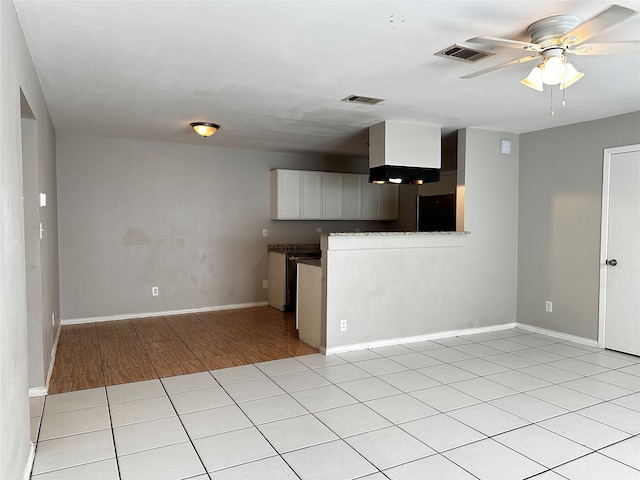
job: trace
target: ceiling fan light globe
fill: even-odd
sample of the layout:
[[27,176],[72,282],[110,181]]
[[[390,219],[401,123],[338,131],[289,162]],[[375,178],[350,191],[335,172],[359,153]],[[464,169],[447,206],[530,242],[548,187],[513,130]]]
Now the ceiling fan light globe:
[[569,63],[567,63],[567,73],[564,78],[560,85],[560,90],[564,90],[566,88],[570,86],[579,80],[584,76],[584,73],[578,71]]
[[543,84],[542,77],[543,71],[539,64],[538,66],[534,67],[526,78],[522,79],[521,82],[524,85],[535,90],[539,91],[543,91]]
[[542,79],[545,84],[550,85],[555,85],[561,83],[565,77],[567,73],[567,67],[561,58],[557,57],[551,57],[546,60],[544,64],[544,68],[542,72]]

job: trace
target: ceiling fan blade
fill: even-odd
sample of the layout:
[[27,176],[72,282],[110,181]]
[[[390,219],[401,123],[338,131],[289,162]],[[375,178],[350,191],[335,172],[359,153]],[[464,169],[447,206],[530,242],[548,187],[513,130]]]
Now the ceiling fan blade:
[[509,66],[534,60],[541,57],[538,55],[534,55],[530,56],[524,57],[518,59],[507,62],[490,67],[486,69],[469,74],[462,77],[460,77],[464,79],[471,78],[485,74],[495,70]]
[[568,49],[566,52],[578,55],[605,55],[628,54],[640,54],[640,41],[623,41],[619,42],[601,43],[586,44],[580,45],[572,49]]
[[486,37],[483,36],[479,37],[475,37],[467,40],[467,42],[483,44],[489,46],[507,47],[512,48],[522,49],[530,51],[540,51],[541,47],[536,44],[514,40],[492,37]]
[[621,22],[638,13],[634,10],[617,5],[612,5],[594,17],[582,23],[566,34],[561,40],[563,45],[575,45],[583,42],[595,35],[616,24]]

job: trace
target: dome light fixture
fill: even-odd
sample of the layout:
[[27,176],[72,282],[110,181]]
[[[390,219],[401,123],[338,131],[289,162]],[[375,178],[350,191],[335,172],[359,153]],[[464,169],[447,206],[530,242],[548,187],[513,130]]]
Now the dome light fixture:
[[197,134],[203,137],[208,137],[214,135],[220,127],[219,125],[211,123],[203,122],[192,122],[191,126]]
[[543,85],[559,85],[560,90],[563,90],[579,80],[584,76],[584,73],[577,71],[566,59],[564,50],[560,48],[554,48],[543,52],[544,59],[542,63],[533,68],[527,77],[520,82],[527,87],[543,92]]

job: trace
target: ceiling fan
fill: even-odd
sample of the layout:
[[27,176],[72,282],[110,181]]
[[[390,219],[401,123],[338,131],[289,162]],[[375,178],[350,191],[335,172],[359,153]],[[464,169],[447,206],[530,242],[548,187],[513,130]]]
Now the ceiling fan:
[[566,14],[552,16],[536,21],[527,28],[532,42],[527,42],[491,37],[475,37],[467,41],[494,47],[506,47],[520,49],[534,54],[516,59],[463,76],[462,78],[472,78],[502,68],[539,59],[541,61],[521,83],[538,91],[543,91],[543,85],[560,85],[561,91],[583,77],[584,73],[578,71],[567,61],[566,54],[587,55],[640,54],[640,41],[632,41],[586,44],[585,41],[604,30],[617,24],[636,14],[635,10],[617,5],[612,5],[592,18],[582,23],[576,15]]

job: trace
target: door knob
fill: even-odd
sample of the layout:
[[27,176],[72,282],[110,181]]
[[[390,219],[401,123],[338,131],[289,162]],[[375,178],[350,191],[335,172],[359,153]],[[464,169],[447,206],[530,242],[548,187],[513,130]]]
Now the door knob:
[[617,261],[616,259],[606,260],[607,265],[611,266],[615,266],[617,265]]

